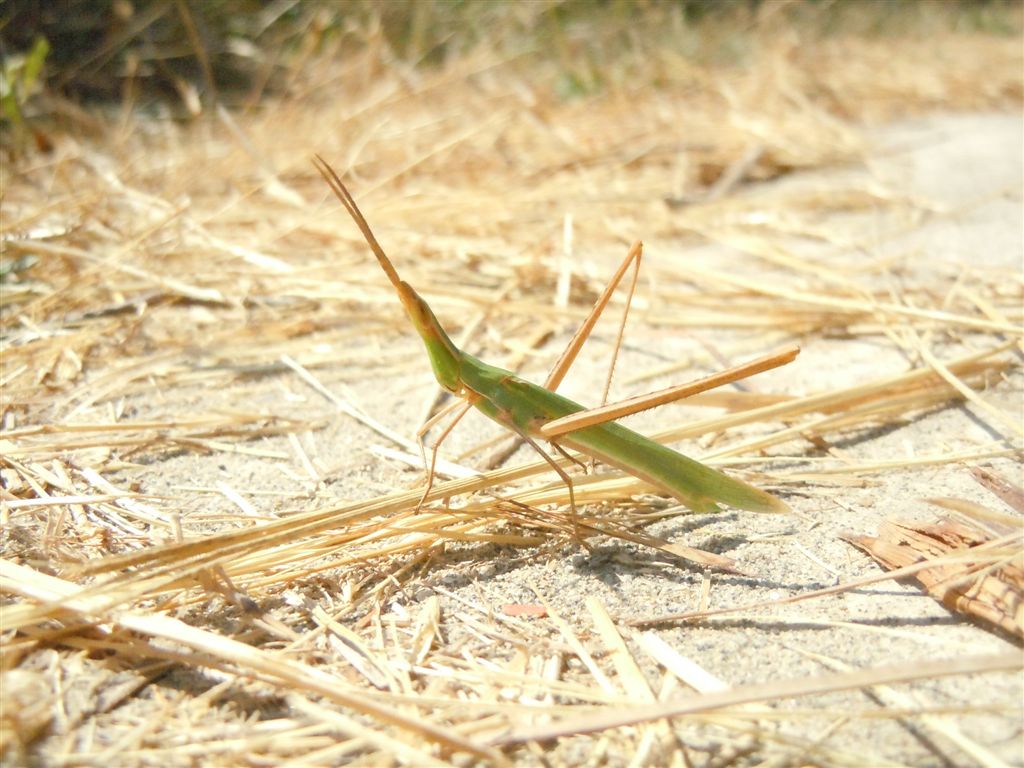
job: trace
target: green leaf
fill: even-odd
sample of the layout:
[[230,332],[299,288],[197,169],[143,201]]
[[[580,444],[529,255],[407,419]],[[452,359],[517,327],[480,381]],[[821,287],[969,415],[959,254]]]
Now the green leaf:
[[24,90],[26,95],[32,92],[33,87],[41,71],[50,49],[50,47],[46,39],[40,36],[36,38],[32,48],[25,60],[22,81],[24,85]]

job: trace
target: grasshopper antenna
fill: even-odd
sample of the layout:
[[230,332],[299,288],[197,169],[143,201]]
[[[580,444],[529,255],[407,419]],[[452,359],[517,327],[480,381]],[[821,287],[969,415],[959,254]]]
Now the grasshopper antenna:
[[313,163],[358,226],[381,266],[391,282],[397,290],[403,283],[401,279],[380,245],[351,195],[331,166],[318,154],[314,154]]

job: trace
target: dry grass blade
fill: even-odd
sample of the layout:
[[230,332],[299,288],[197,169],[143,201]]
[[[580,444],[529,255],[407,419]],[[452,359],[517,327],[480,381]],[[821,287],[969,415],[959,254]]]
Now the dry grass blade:
[[103,605],[77,597],[74,585],[0,559],[0,578],[3,590],[48,603],[60,602],[62,610],[77,612],[89,620],[107,621],[154,639],[162,639],[181,644],[202,656],[202,663],[214,662],[283,686],[287,689],[313,693],[382,721],[416,733],[446,748],[466,752],[500,765],[508,764],[499,753],[468,741],[457,734],[364,697],[352,690],[342,681],[313,668],[261,651],[243,643],[190,626],[178,620],[161,615],[119,612],[107,616]]
[[[1006,768],[1007,764],[1000,759],[990,750],[967,735],[949,718],[925,714],[920,719],[930,732],[940,734],[954,742],[964,753],[968,755],[984,768]],[[920,697],[911,696],[886,685],[873,686],[872,693],[890,706],[902,708],[909,712],[922,709]],[[835,659],[823,657],[819,654],[807,654],[831,669],[843,671],[853,671],[849,665]]]
[[[1021,673],[999,655],[1011,640],[964,620],[900,578],[973,571],[940,584],[988,609],[1019,557],[1022,495],[1010,480],[1019,475],[1024,295],[1019,265],[1022,10],[999,4],[918,14],[846,3],[787,3],[709,11],[698,26],[679,2],[593,15],[583,4],[416,3],[412,17],[392,4],[355,0],[344,7],[277,4],[258,15],[265,32],[251,47],[232,37],[231,54],[262,73],[241,110],[209,57],[220,103],[209,106],[186,76],[172,86],[213,119],[177,121],[138,89],[149,66],[174,67],[171,58],[118,59],[127,31],[101,52],[123,66],[121,109],[94,113],[48,93],[25,116],[53,107],[51,150],[7,153],[0,220],[0,688],[0,763],[37,765],[350,764],[864,765],[1016,761]],[[568,492],[549,464],[515,452],[507,468],[474,474],[502,430],[468,416],[445,444],[451,481],[437,482],[422,508],[417,427],[439,406],[426,361],[386,283],[307,158],[313,151],[337,160],[398,266],[470,354],[540,383],[631,242],[646,240],[626,337],[599,322],[559,391],[594,406],[617,348],[615,401],[727,370],[768,350],[800,345],[794,364],[623,419],[625,425],[785,498],[794,515],[685,515],[637,478],[555,457],[573,475],[586,553],[572,548]],[[888,517],[932,524],[930,498],[988,540],[884,573],[838,536],[874,534]],[[850,693],[775,705],[777,698],[921,676],[907,695]],[[807,680],[805,647],[867,672]],[[189,4],[186,48],[202,58],[208,9]],[[298,19],[289,44],[265,57],[274,20]],[[128,11],[124,29],[153,32],[166,14]],[[571,731],[590,715],[601,718],[547,749],[528,739]],[[951,678],[946,656],[994,676]],[[960,735],[926,719],[955,715]]]
[[584,716],[541,727],[516,730],[492,740],[493,745],[508,745],[533,741],[542,742],[566,736],[590,733],[662,719],[757,702],[815,695],[871,686],[946,676],[1024,670],[1024,660],[1016,651],[990,656],[961,657],[948,660],[895,665],[804,679],[776,681],[767,684],[736,688],[722,692],[690,697],[680,701],[652,704],[637,703],[626,709],[611,708],[612,711],[593,711]]
[[941,556],[904,566],[891,571],[784,598],[780,598],[711,610],[707,609],[646,617],[625,618],[624,623],[633,626],[648,626],[679,622],[697,621],[708,617],[745,612],[753,610],[805,601],[849,591],[867,585],[911,576],[930,568],[956,566],[969,557],[975,563],[984,562],[991,564],[1002,563],[1020,537],[1019,532],[997,540],[987,542],[972,552]]
[[972,476],[981,484],[1002,500],[1014,510],[1020,513],[1024,513],[1024,489],[998,476],[979,467],[974,467],[971,471]]

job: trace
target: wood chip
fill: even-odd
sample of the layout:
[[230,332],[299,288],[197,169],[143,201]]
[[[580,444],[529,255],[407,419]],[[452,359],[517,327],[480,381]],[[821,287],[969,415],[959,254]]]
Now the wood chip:
[[888,570],[959,552],[966,553],[963,561],[920,571],[914,576],[933,597],[955,612],[964,614],[1000,629],[1020,639],[1024,639],[1024,557],[1021,553],[1019,533],[1015,552],[1008,547],[1003,564],[993,566],[992,551],[980,552],[977,558],[970,557],[967,552],[995,541],[990,535],[966,523],[945,520],[933,525],[909,522],[885,521],[878,536],[844,536],[846,540],[866,552]]

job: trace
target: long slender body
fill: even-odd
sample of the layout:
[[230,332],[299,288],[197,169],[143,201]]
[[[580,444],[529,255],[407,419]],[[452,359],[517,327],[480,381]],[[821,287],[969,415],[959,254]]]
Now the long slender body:
[[[703,513],[718,511],[717,501],[750,512],[780,512],[788,510],[784,503],[767,493],[724,474],[614,422],[581,428],[556,440],[558,444],[574,449],[642,479],[665,491],[694,511]],[[459,361],[460,378],[465,388],[480,397],[473,402],[476,408],[494,421],[535,438],[543,439],[538,428],[549,421],[586,410],[583,406],[563,396],[520,378],[508,371],[485,363],[463,352]]]
[[[427,304],[410,285],[402,280],[379,244],[344,184],[323,160],[317,156],[317,167],[358,226],[397,293],[410,319],[424,342],[435,377],[443,389],[466,400],[491,419],[524,437],[536,448],[536,440],[545,439],[555,445],[573,448],[645,480],[670,494],[697,512],[717,511],[717,501],[747,511],[780,512],[788,509],[784,503],[769,494],[708,467],[613,422],[594,423],[548,439],[540,430],[545,424],[588,409],[546,388],[526,381],[505,370],[485,363],[457,348],[444,330]],[[551,459],[545,456],[567,483],[575,517],[571,480]]]

